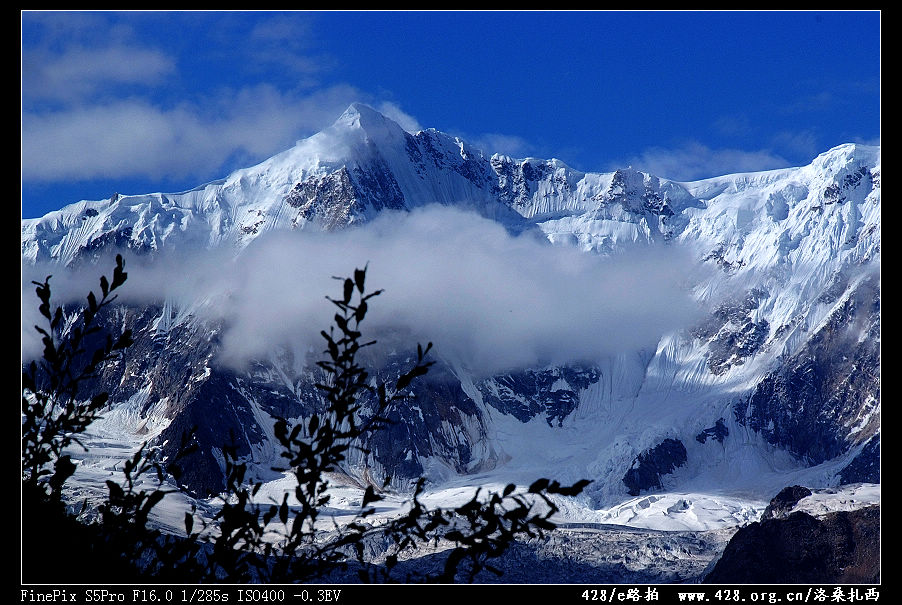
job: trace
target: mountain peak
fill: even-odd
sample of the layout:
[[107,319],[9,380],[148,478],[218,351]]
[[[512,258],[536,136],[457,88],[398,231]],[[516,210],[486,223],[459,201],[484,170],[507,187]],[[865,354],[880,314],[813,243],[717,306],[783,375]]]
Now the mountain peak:
[[359,102],[355,102],[350,105],[334,124],[337,127],[343,127],[358,128],[362,130],[370,136],[376,136],[380,134],[392,133],[403,130],[399,125],[368,105]]
[[349,106],[338,120],[338,121],[342,121],[342,119],[359,119],[364,116],[370,119],[386,119],[383,115],[373,108],[361,102],[352,102]]
[[877,165],[880,161],[880,146],[867,145],[858,143],[846,143],[837,146],[817,156],[812,163],[818,167],[841,166],[848,164]]

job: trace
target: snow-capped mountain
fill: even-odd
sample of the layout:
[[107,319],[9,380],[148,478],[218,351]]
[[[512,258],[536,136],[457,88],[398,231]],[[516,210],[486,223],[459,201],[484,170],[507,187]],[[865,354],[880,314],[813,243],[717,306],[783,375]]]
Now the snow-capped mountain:
[[580,231],[590,228],[592,221],[635,225],[602,231],[603,241],[580,242],[601,249],[620,238],[654,237],[670,232],[660,227],[665,218],[695,201],[681,186],[630,170],[607,174],[580,173],[555,160],[517,159],[496,155],[489,158],[463,141],[431,129],[412,134],[365,105],[353,104],[332,126],[256,166],[234,172],[224,179],[178,194],[118,195],[99,202],[80,202],[38,219],[23,220],[23,259],[33,262],[51,259],[67,265],[111,243],[142,252],[178,245],[230,246],[241,249],[266,231],[310,228],[331,230],[366,221],[386,209],[411,209],[431,203],[470,208],[517,230],[533,224],[547,225],[548,237],[569,235],[563,216],[580,216],[587,224]]
[[[540,476],[594,481],[584,494],[584,515],[597,522],[631,522],[650,508],[649,494],[683,494],[667,513],[691,528],[707,528],[698,493],[765,503],[786,484],[818,487],[857,482],[879,483],[880,393],[880,148],[851,144],[825,151],[806,166],[680,182],[626,168],[612,173],[582,173],[559,161],[486,154],[457,138],[431,129],[412,134],[367,106],[354,104],[328,129],[263,162],[187,192],[113,196],[106,200],[77,202],[38,219],[22,220],[22,264],[80,267],[116,249],[148,262],[169,252],[226,251],[227,263],[250,254],[254,242],[272,234],[353,238],[379,217],[410,214],[436,205],[475,214],[512,241],[542,241],[533,261],[538,272],[560,270],[543,258],[565,248],[594,258],[627,255],[638,246],[662,256],[689,254],[691,270],[679,279],[695,309],[690,323],[663,331],[644,346],[628,341],[572,362],[535,363],[488,373],[476,371],[464,351],[447,352],[417,387],[415,404],[396,411],[397,422],[374,438],[369,456],[349,461],[348,474],[363,483],[391,476],[396,488],[425,473],[435,487],[530,480]],[[171,449],[185,430],[196,426],[201,447],[183,480],[198,495],[222,488],[221,443],[232,438],[264,479],[276,455],[272,438],[273,417],[301,418],[320,404],[315,367],[277,346],[242,370],[219,363],[229,317],[212,320],[200,310],[212,300],[206,295],[197,299],[168,297],[143,304],[127,299],[108,319],[112,326],[132,328],[136,343],[98,378],[114,402],[96,432],[111,438],[156,438]],[[376,375],[397,374],[413,341],[403,335],[372,362]],[[521,301],[535,326],[563,325],[569,316],[531,310],[529,299]],[[722,505],[740,520],[748,513],[732,500]],[[305,259],[280,258],[285,267]],[[651,271],[636,281],[657,279]]]

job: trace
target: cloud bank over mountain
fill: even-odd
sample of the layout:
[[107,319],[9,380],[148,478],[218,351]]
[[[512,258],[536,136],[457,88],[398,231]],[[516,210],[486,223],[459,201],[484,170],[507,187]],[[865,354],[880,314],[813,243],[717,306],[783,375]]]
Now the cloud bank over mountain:
[[[363,328],[369,337],[392,332],[410,335],[408,346],[433,341],[437,355],[451,358],[483,374],[539,364],[579,361],[655,345],[663,333],[685,326],[698,312],[683,279],[692,264],[677,246],[663,251],[640,246],[609,257],[588,255],[572,247],[555,247],[531,232],[514,237],[501,226],[474,213],[448,207],[430,206],[407,213],[386,213],[365,226],[336,233],[280,232],[263,235],[234,259],[219,250],[186,257],[164,253],[151,264],[138,257],[126,260],[129,279],[120,296],[124,302],[172,301],[223,325],[219,363],[239,369],[255,358],[265,358],[277,346],[318,354],[324,345],[319,332],[330,324],[335,310],[325,296],[339,297],[342,285],[331,277],[351,276],[355,268],[367,267],[367,291],[384,290],[373,302]],[[50,280],[56,298],[78,300],[99,277],[80,270]],[[23,309],[27,307],[31,288],[23,288]],[[189,301],[207,301],[200,309]],[[23,322],[23,338],[32,322]],[[31,270],[22,285],[30,285]]]

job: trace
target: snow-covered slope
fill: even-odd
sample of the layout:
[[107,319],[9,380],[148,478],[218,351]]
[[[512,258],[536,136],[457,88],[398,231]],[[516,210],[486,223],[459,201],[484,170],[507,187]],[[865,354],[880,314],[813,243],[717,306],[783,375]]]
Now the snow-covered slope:
[[[411,134],[365,105],[354,104],[326,130],[261,163],[192,190],[176,194],[115,195],[107,200],[77,202],[39,219],[22,220],[22,262],[79,266],[115,248],[151,260],[166,251],[224,250],[235,259],[266,233],[340,231],[347,238],[379,216],[438,205],[466,210],[503,227],[505,237],[544,241],[533,261],[537,271],[564,270],[543,258],[561,247],[616,259],[639,247],[669,256],[688,253],[693,262],[679,281],[696,308],[692,323],[667,330],[647,346],[623,345],[580,363],[535,364],[485,376],[461,353],[445,354],[417,389],[417,405],[398,411],[398,423],[373,441],[371,458],[351,460],[350,475],[378,483],[388,474],[401,489],[409,478],[426,474],[437,493],[485,483],[529,482],[540,476],[594,481],[569,509],[571,521],[630,524],[650,528],[709,529],[752,519],[784,485],[823,487],[852,482],[879,483],[880,389],[880,147],[845,144],[823,153],[806,166],[680,183],[627,168],[606,174],[576,172],[558,160],[488,156],[459,139],[431,129]],[[119,307],[110,323],[133,328],[137,340],[122,362],[106,369],[101,381],[118,410],[96,429],[154,435],[175,444],[181,431],[199,423],[203,447],[185,480],[199,495],[215,491],[223,485],[217,446],[230,431],[241,436],[240,449],[264,479],[273,457],[272,416],[303,417],[317,401],[315,369],[275,349],[242,372],[216,363],[225,324],[196,311],[212,299],[187,302],[182,299]],[[636,284],[659,278],[648,272],[620,285],[626,294],[649,292]],[[382,375],[396,371],[404,353],[373,361]],[[529,319],[536,326],[558,326],[570,318],[536,314]]]
[[[482,155],[461,141],[431,130],[412,135],[365,105],[353,104],[332,126],[256,166],[235,171],[226,178],[178,194],[114,195],[108,200],[76,203],[38,219],[22,220],[23,259],[33,262],[50,259],[67,264],[112,242],[142,252],[178,245],[228,246],[241,249],[258,236],[270,230],[314,228],[331,230],[369,219],[383,209],[407,209],[427,203],[462,204],[480,208],[493,201],[489,164]],[[519,221],[512,212],[505,217]]]

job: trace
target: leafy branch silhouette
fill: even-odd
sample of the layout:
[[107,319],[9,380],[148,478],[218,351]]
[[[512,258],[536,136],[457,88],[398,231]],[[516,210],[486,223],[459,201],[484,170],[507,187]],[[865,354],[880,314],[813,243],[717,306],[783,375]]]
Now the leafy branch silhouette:
[[[23,515],[40,515],[46,530],[44,540],[59,539],[61,531],[93,544],[80,572],[116,569],[124,578],[187,582],[280,583],[322,580],[377,582],[473,582],[482,571],[502,573],[493,563],[518,539],[536,537],[556,527],[550,518],[558,511],[552,495],[575,496],[589,483],[586,479],[566,487],[547,479],[536,480],[526,491],[508,484],[501,493],[476,491],[470,501],[453,508],[428,508],[423,502],[425,479],[418,480],[406,511],[390,519],[379,518],[373,505],[384,499],[390,476],[381,487],[370,484],[364,490],[358,512],[342,524],[325,513],[330,501],[330,475],[341,471],[352,447],[366,453],[366,437],[388,426],[390,410],[414,398],[408,388],[435,363],[427,359],[433,344],[419,345],[413,365],[393,380],[374,380],[359,361],[359,352],[376,341],[364,341],[360,327],[377,292],[366,291],[366,267],[354,271],[352,277],[341,278],[341,297],[328,299],[336,308],[332,327],[320,333],[325,341],[324,359],[316,363],[325,376],[316,386],[324,396],[325,409],[297,421],[278,417],[273,428],[285,464],[274,469],[294,477],[294,490],[283,493],[281,501],[257,502],[263,483],[246,481],[248,466],[238,458],[236,445],[223,444],[226,486],[214,517],[199,514],[195,506],[184,515],[185,536],[164,533],[152,527],[151,514],[181,476],[180,460],[197,448],[192,433],[186,434],[175,460],[161,460],[157,448],[146,443],[124,464],[122,484],[107,480],[108,497],[98,508],[97,520],[74,519],[62,505],[64,485],[76,468],[65,450],[86,430],[109,400],[105,392],[86,398],[79,385],[134,342],[128,329],[89,351],[85,338],[98,332],[97,315],[117,298],[111,294],[127,280],[121,256],[117,256],[112,282],[101,276],[101,299],[91,293],[75,321],[65,321],[61,307],[51,312],[49,277],[34,284],[48,328],[36,327],[44,342],[43,360],[29,364],[23,372]],[[438,572],[400,564],[431,550],[443,552],[444,562]],[[144,476],[156,476],[156,488],[142,488]]]

